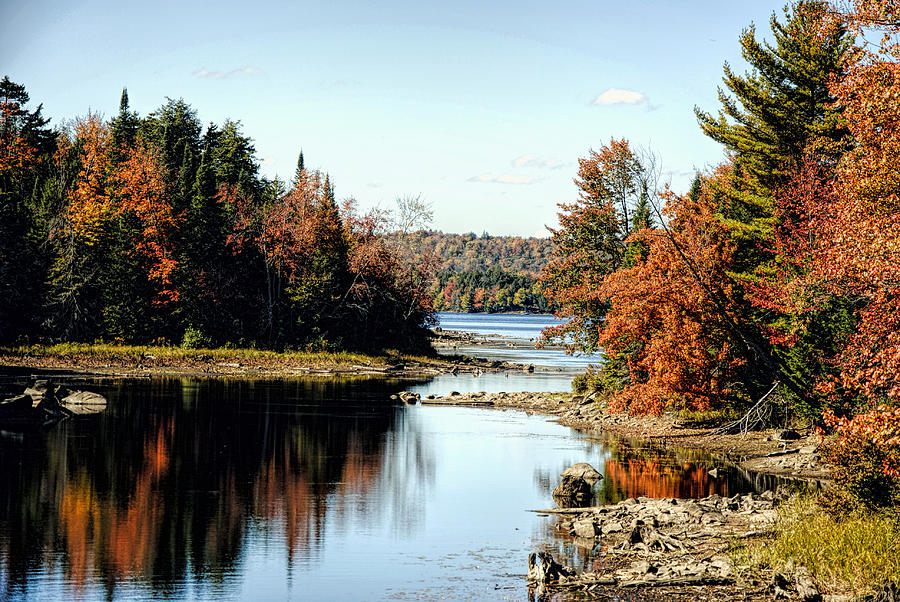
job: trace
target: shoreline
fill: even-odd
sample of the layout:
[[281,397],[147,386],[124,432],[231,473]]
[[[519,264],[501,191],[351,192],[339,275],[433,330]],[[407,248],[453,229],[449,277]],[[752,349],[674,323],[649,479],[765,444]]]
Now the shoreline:
[[[0,348],[0,367],[28,370],[68,372],[72,375],[124,378],[181,377],[210,378],[299,378],[305,377],[424,378],[441,374],[530,371],[531,366],[460,356],[415,356],[399,354],[367,355],[344,353],[279,353],[250,350],[188,350],[166,347],[140,347],[97,345],[68,345],[59,350],[54,347]],[[743,435],[716,435],[713,428],[702,428],[679,424],[673,417],[634,416],[606,413],[593,398],[567,393],[516,392],[512,393],[474,393],[421,399],[423,405],[452,405],[515,410],[545,415],[565,426],[588,432],[603,432],[626,438],[654,441],[713,452],[749,471],[791,478],[819,481],[828,480],[828,470],[820,464],[815,442],[810,438],[788,441],[778,440],[776,430],[752,431]]]
[[815,441],[810,437],[787,441],[778,439],[778,430],[752,431],[744,435],[717,435],[714,428],[703,428],[680,425],[673,417],[634,416],[607,413],[588,397],[566,393],[527,393],[484,393],[453,395],[420,400],[423,405],[454,405],[503,410],[517,410],[551,417],[561,425],[592,433],[607,433],[621,437],[661,443],[678,447],[699,449],[723,456],[727,460],[748,471],[786,478],[823,483],[828,481],[830,472],[820,461]]

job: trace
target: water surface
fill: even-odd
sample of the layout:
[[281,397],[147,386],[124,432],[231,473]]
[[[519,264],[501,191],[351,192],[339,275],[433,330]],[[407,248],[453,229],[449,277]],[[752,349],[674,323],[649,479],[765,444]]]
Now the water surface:
[[[315,379],[265,380],[166,378],[126,380],[100,379],[71,383],[108,397],[108,411],[92,419],[66,422],[46,433],[0,433],[0,600],[185,600],[419,600],[526,599],[525,577],[527,554],[542,549],[585,567],[592,554],[555,533],[552,520],[527,511],[554,506],[551,494],[564,467],[587,460],[605,474],[593,501],[601,504],[635,496],[696,497],[716,492],[728,495],[762,486],[734,470],[728,479],[711,479],[706,471],[718,463],[703,452],[650,448],[627,441],[590,436],[522,412],[446,407],[396,405],[389,397],[402,389],[435,390],[452,381],[458,390],[529,390],[557,385],[554,374],[541,372],[434,380]],[[9,370],[3,386],[13,390]]]

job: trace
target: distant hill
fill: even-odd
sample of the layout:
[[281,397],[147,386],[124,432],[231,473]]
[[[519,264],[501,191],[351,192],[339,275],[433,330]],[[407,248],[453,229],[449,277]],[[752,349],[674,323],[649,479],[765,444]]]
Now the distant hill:
[[495,312],[524,311],[546,313],[554,310],[544,297],[536,281],[539,271],[549,262],[554,246],[548,238],[479,235],[473,234],[448,234],[432,231],[420,231],[406,235],[405,245],[421,258],[435,256],[439,259],[438,273],[430,288],[435,310],[463,312]]
[[542,267],[548,263],[552,255],[553,245],[549,238],[479,235],[473,233],[463,234],[448,234],[432,231],[419,231],[407,235],[411,244],[420,254],[427,255],[436,254],[441,260],[441,271],[486,271],[493,267],[515,274],[526,274],[535,277]]

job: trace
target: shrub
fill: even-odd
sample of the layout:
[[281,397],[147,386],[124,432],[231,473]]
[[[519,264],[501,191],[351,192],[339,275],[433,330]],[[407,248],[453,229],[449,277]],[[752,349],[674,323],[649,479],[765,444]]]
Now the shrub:
[[190,325],[185,331],[181,343],[181,347],[185,349],[193,349],[210,348],[213,346],[211,340],[198,329]]

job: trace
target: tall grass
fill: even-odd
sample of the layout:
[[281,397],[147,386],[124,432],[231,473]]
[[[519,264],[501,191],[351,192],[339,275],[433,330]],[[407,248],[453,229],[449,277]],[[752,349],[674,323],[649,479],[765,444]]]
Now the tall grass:
[[735,565],[749,565],[758,569],[766,567],[780,571],[789,560],[808,569],[823,591],[859,595],[870,592],[886,581],[900,582],[900,523],[895,511],[857,511],[845,516],[834,516],[817,507],[815,495],[810,494],[798,498],[781,507],[772,538],[749,546],[736,554]]
[[335,352],[323,351],[289,351],[281,352],[244,348],[191,349],[172,346],[139,346],[104,343],[60,343],[51,345],[24,345],[0,348],[0,355],[70,359],[87,358],[112,362],[135,362],[143,357],[152,356],[162,361],[188,362],[219,361],[255,361],[263,363],[298,363],[310,365],[328,365],[335,366],[360,364],[385,365],[399,361],[434,361],[422,356],[407,356],[394,352],[371,355],[342,351]]

